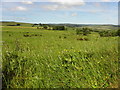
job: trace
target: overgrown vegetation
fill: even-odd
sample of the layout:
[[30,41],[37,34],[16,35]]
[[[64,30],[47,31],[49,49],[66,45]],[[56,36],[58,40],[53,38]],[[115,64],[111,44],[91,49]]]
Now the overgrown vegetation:
[[119,35],[119,31],[100,31],[99,33],[101,37],[105,37],[114,36],[118,36]]
[[[53,30],[37,29],[33,27],[26,28],[21,26],[18,28],[17,26],[11,27],[13,26],[5,26],[7,27],[3,27],[3,42],[2,59],[3,84],[3,88],[117,88],[118,86],[118,38],[115,34],[104,35],[100,37],[99,35],[101,31],[95,32],[92,30],[88,28],[82,28],[75,31],[70,28],[67,28],[67,30],[60,31],[58,30]],[[116,31],[119,32],[120,30]]]
[[91,31],[93,31],[89,28],[79,28],[81,29],[77,29],[76,32],[77,35],[81,34],[84,35],[90,34]]

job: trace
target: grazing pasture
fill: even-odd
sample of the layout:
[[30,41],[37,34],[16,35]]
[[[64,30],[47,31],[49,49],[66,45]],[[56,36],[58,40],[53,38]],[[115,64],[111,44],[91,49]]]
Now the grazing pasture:
[[8,88],[117,88],[118,86],[118,37],[116,36],[112,37],[100,37],[99,33],[95,32],[91,32],[90,34],[86,35],[76,35],[76,34],[75,30],[69,30],[69,28],[66,30],[61,31],[57,30],[50,30],[38,29],[34,27],[12,26],[4,26],[2,29],[2,38],[3,42],[2,49],[2,61],[3,83],[3,87]]

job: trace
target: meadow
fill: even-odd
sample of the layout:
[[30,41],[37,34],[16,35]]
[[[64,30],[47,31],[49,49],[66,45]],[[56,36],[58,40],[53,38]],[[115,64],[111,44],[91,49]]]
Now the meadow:
[[117,88],[118,86],[118,38],[117,36],[113,37],[100,37],[100,35],[96,32],[92,32],[92,33],[85,36],[83,35],[76,35],[76,34],[75,30],[69,30],[61,31],[57,30],[52,30],[36,29],[36,27],[32,27],[12,26],[3,26],[2,29],[2,39],[3,43],[2,48],[2,61],[3,83],[3,88]]

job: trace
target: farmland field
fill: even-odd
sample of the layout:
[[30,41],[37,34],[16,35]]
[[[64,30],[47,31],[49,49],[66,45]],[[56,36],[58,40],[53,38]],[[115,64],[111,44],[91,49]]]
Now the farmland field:
[[10,88],[117,88],[118,86],[118,38],[117,36],[111,37],[100,37],[100,35],[96,32],[92,32],[92,33],[85,36],[83,35],[76,35],[76,34],[75,30],[64,30],[62,31],[58,30],[54,30],[36,29],[36,27],[32,27],[14,26],[3,26],[2,29],[2,39],[3,43],[2,50],[2,61],[3,83],[3,87]]

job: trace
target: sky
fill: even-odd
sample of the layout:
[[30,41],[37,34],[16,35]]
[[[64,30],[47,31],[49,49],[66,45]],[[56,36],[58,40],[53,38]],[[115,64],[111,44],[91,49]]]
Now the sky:
[[112,1],[110,0],[97,0],[97,2],[94,0],[89,1],[89,2],[86,0],[43,0],[39,0],[39,2],[34,0],[33,1],[31,0],[17,2],[13,0],[10,3],[10,0],[5,0],[0,4],[2,12],[2,17],[0,21],[13,21],[20,22],[37,23],[63,23],[80,24],[113,24],[117,25],[118,23],[118,4],[117,0]]

